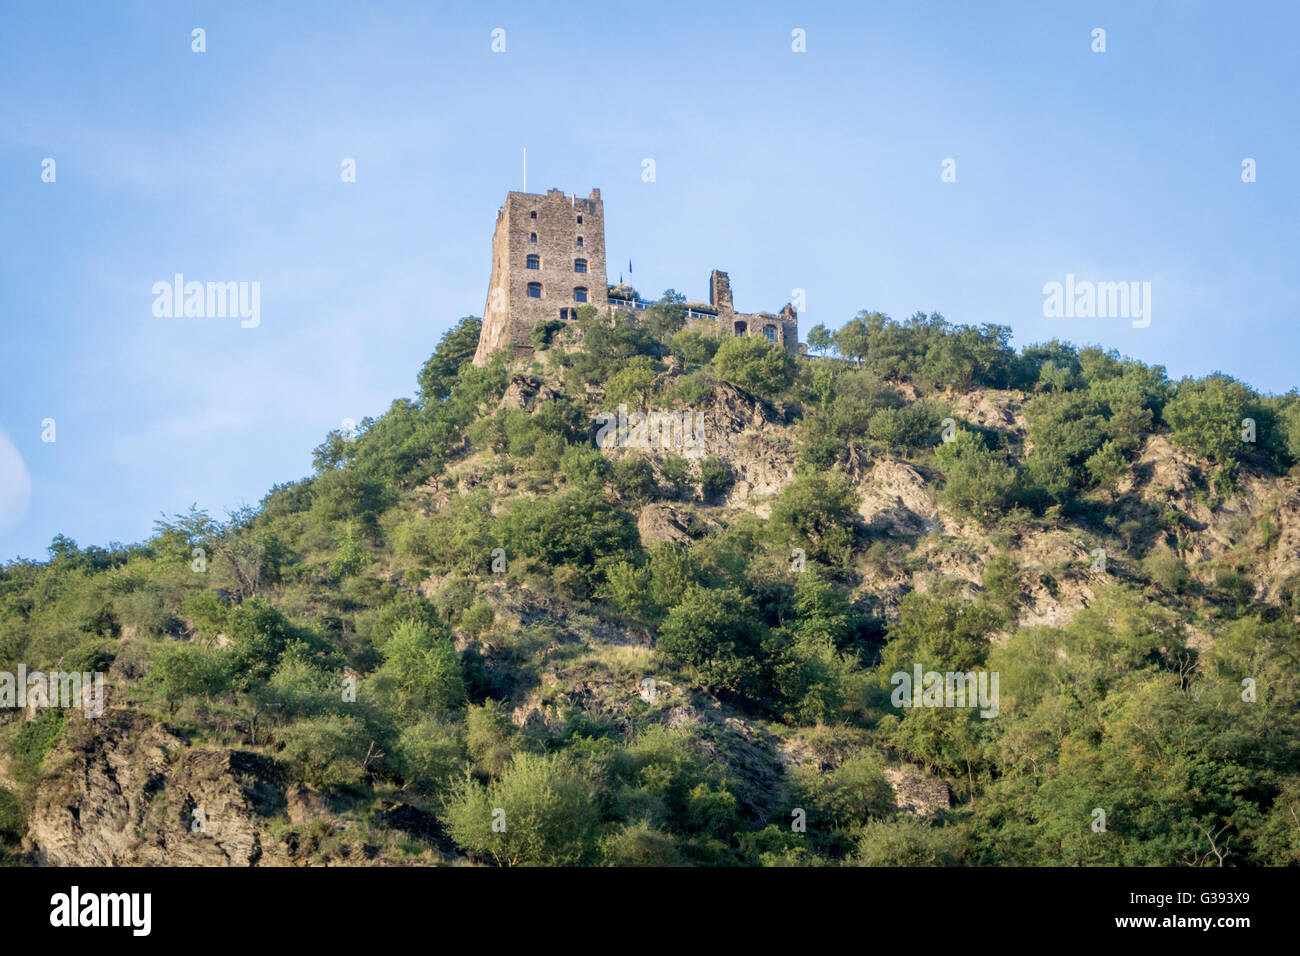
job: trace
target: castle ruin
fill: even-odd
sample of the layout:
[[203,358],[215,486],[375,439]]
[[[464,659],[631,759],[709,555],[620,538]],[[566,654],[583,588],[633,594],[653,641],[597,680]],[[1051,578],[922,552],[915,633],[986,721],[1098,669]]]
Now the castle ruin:
[[[607,283],[603,207],[599,189],[593,189],[585,200],[552,188],[544,195],[510,191],[498,212],[492,247],[493,264],[479,341],[473,363],[484,366],[495,351],[509,346],[516,356],[532,352],[531,331],[537,324],[550,320],[573,321],[580,306],[637,311],[649,304],[633,296],[613,294]],[[794,352],[799,352],[797,314],[788,302],[779,313],[738,313],[734,310],[729,276],[715,269],[710,275],[708,304],[687,304],[687,321],[715,324],[722,335],[759,335]]]

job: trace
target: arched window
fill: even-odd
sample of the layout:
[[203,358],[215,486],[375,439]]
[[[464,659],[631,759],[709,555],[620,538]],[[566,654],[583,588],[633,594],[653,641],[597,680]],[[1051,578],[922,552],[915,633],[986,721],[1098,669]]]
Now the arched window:
[[768,341],[775,343],[777,339],[777,329],[772,325],[768,325],[764,327],[764,334]]
[[587,260],[583,259],[575,259],[574,264],[574,273],[587,273]]
[[747,323],[743,321],[736,321],[734,325],[734,335],[744,335],[747,330]]
[[585,303],[588,301],[588,289],[585,287],[574,287],[574,302]]
[[578,215],[577,218],[577,224],[580,224],[579,225],[583,223],[583,219],[582,215]]
[[583,236],[578,236],[576,240],[576,245],[579,249],[583,247]]
[[529,269],[535,270],[540,268],[540,257],[535,254],[531,254],[526,257],[526,268]]
[[530,219],[531,219],[535,220],[537,217],[537,213],[535,210],[530,212]]
[[537,233],[530,233],[530,243],[535,244],[537,241]]
[[541,283],[535,282],[529,282],[527,288],[527,296],[533,298],[542,298],[542,287]]

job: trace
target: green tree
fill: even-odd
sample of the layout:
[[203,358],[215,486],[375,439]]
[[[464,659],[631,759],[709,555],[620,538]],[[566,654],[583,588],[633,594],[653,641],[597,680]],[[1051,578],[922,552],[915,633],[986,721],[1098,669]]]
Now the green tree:
[[672,608],[660,629],[657,645],[658,653],[671,665],[693,669],[703,687],[739,691],[752,691],[757,672],[757,657],[765,630],[752,601],[736,589],[713,590],[694,585],[687,590],[681,602]]
[[763,337],[743,335],[725,339],[719,347],[713,359],[713,367],[719,378],[763,397],[772,397],[787,391],[793,383],[796,370],[795,360],[785,348],[770,343]]
[[807,545],[808,556],[828,564],[846,565],[852,552],[859,496],[846,477],[837,472],[810,472],[798,475],[782,489],[772,508],[770,522],[773,533],[791,547]]
[[449,834],[465,851],[503,866],[579,866],[593,860],[599,834],[599,812],[594,799],[592,784],[566,755],[537,755],[519,752],[496,780],[484,785],[467,778],[449,795],[444,815]]

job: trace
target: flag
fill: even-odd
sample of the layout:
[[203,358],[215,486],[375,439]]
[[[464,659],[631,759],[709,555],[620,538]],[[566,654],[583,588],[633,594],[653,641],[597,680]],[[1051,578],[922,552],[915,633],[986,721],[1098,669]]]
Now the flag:
[[633,272],[632,266],[632,262],[629,258],[629,267],[628,271],[629,275]]

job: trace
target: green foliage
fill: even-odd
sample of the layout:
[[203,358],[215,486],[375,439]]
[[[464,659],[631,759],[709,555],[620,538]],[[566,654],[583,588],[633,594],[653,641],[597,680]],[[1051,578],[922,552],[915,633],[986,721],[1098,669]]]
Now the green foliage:
[[824,355],[834,346],[835,340],[823,324],[818,323],[807,332],[806,342],[808,347],[811,351]]
[[644,409],[648,407],[651,396],[655,390],[656,374],[653,362],[647,356],[635,356],[627,361],[609,377],[606,386],[606,401],[612,408],[625,403],[635,409]]
[[677,332],[671,338],[670,353],[679,357],[687,365],[703,366],[712,361],[719,348],[721,341],[718,337],[704,334],[691,328]]
[[788,541],[790,547],[805,546],[808,556],[827,564],[847,565],[852,551],[859,498],[857,492],[843,475],[833,472],[804,472],[783,488],[772,508],[770,523],[775,537]]
[[959,514],[986,521],[1008,506],[1016,490],[1016,471],[996,453],[988,450],[973,432],[958,429],[952,441],[944,441],[936,448],[936,457],[945,477],[945,485],[940,494],[941,503]]
[[1226,375],[1216,374],[1200,380],[1184,379],[1179,383],[1173,397],[1164,408],[1163,417],[1171,429],[1170,440],[1176,445],[1190,449],[1208,458],[1230,475],[1248,446],[1242,441],[1243,419],[1248,417],[1259,418],[1255,395],[1248,387]]
[[335,579],[349,577],[358,573],[365,564],[366,556],[360,537],[352,523],[347,521],[337,538],[337,548],[329,564],[329,575]]
[[735,479],[731,467],[725,460],[715,456],[708,456],[700,461],[700,474],[701,490],[706,500],[716,499],[726,494],[734,484]]
[[289,642],[299,636],[299,632],[291,625],[280,611],[263,599],[254,598],[238,606],[232,607],[227,617],[227,632],[231,640],[229,658],[233,685],[236,689],[245,690],[268,679]]
[[793,385],[796,369],[795,360],[788,350],[757,336],[738,336],[724,339],[713,358],[713,368],[718,377],[762,397],[774,397],[787,391]]
[[670,487],[671,496],[675,498],[689,498],[693,490],[693,483],[690,465],[687,460],[679,456],[669,456],[664,458],[660,465],[661,474]]
[[599,811],[592,798],[591,784],[566,755],[536,755],[519,752],[497,778],[483,786],[467,777],[448,797],[445,816],[448,831],[457,844],[476,857],[505,866],[551,866],[580,865],[594,860],[598,837]]
[[421,399],[424,403],[445,401],[449,396],[462,368],[473,356],[477,348],[481,327],[481,320],[474,316],[468,316],[459,320],[453,328],[443,335],[434,353],[421,369],[417,379]]
[[888,867],[952,866],[960,864],[964,840],[960,832],[954,828],[929,825],[914,818],[905,817],[895,820],[872,820],[862,829],[853,859],[854,865],[868,867]]
[[657,648],[661,657],[675,666],[689,668],[705,688],[750,691],[757,676],[756,656],[764,636],[764,627],[751,600],[735,589],[712,590],[694,585],[687,590],[680,603],[673,607],[660,628]]
[[560,330],[566,328],[566,323],[558,319],[554,319],[541,322],[534,326],[530,334],[530,339],[535,349],[544,350],[550,347],[555,336]]
[[657,486],[652,465],[643,457],[630,453],[618,459],[612,465],[610,481],[614,489],[622,500],[633,502],[644,502],[653,497]]
[[316,789],[360,785],[366,771],[366,758],[373,740],[362,721],[354,716],[332,714],[297,721],[277,731],[278,757],[288,765],[295,779]]
[[185,643],[163,644],[155,654],[144,682],[156,688],[173,712],[178,704],[189,698],[211,699],[226,692],[230,686],[231,676],[227,658],[219,652]]
[[377,694],[391,702],[394,713],[409,713],[448,710],[461,706],[467,697],[459,656],[444,628],[431,626],[426,623],[408,620],[399,624],[380,650],[384,662],[374,676],[374,686]]
[[11,745],[12,769],[17,779],[25,781],[34,779],[42,769],[46,758],[55,747],[62,736],[65,723],[64,710],[51,706],[38,712],[35,718],[21,723]]
[[465,757],[459,730],[455,724],[426,716],[402,730],[397,741],[396,762],[400,776],[422,790],[431,792],[445,789],[462,773]]

